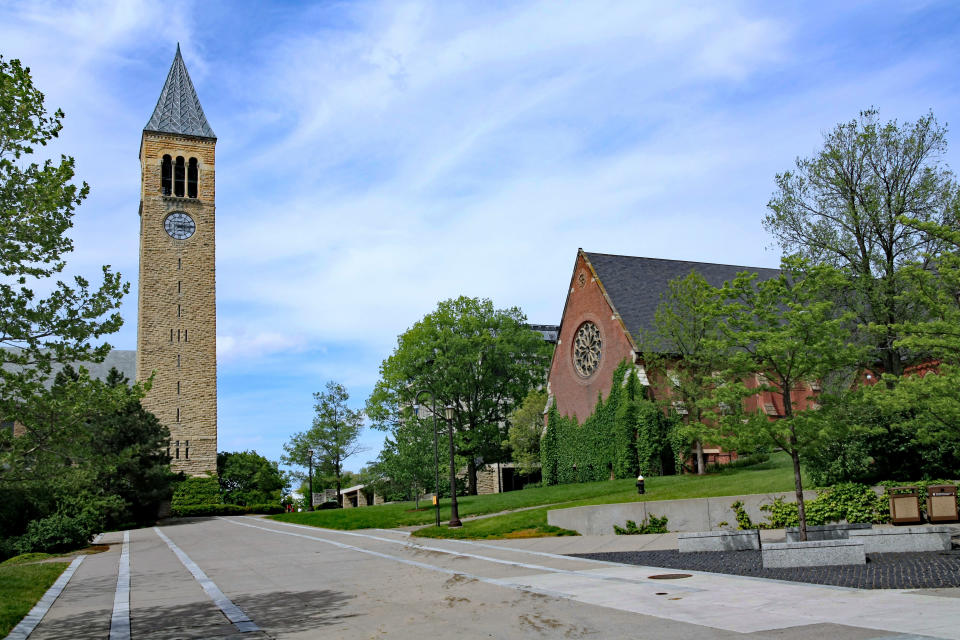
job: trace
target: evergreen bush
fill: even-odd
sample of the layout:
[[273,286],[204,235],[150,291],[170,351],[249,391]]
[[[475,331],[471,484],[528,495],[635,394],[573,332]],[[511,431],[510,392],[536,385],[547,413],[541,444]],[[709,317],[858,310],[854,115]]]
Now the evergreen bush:
[[172,512],[185,507],[197,505],[213,505],[222,503],[219,483],[216,477],[209,476],[205,477],[189,477],[177,483],[174,489],[171,505]]

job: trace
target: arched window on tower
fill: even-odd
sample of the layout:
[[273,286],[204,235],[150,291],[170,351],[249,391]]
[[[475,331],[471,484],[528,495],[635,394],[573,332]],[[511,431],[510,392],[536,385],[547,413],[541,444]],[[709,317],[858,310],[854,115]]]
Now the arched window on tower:
[[172,160],[170,155],[164,155],[162,159],[161,168],[161,183],[162,193],[165,197],[171,195],[172,191]]
[[198,162],[195,157],[191,157],[188,164],[187,179],[188,197],[193,198],[197,198],[198,192]]
[[184,197],[184,192],[185,166],[184,158],[181,156],[177,156],[174,168],[174,195],[178,197]]

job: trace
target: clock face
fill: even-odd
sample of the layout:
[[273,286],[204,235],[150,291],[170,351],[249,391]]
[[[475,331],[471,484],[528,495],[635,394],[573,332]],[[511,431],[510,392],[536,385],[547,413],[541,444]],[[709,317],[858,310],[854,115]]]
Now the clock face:
[[164,222],[164,228],[168,235],[174,239],[183,240],[189,238],[194,234],[196,227],[194,220],[187,214],[183,212],[176,212],[167,216]]

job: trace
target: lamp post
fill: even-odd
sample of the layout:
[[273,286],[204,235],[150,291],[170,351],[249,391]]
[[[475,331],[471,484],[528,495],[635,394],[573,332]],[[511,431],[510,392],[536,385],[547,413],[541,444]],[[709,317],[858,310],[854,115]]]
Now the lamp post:
[[460,527],[463,525],[459,518],[456,491],[456,482],[454,454],[454,438],[452,422],[454,415],[454,407],[448,404],[445,408],[445,416],[447,424],[449,443],[449,460],[450,476],[451,498],[451,515],[449,523],[449,528]]
[[430,393],[432,401],[433,429],[434,456],[435,468],[435,490],[434,499],[436,526],[440,526],[439,482],[438,442],[436,411],[436,399],[432,392],[427,390],[422,390],[416,394],[414,401],[413,408],[415,416],[419,419],[419,402],[420,396],[424,393]]
[[309,467],[309,488],[308,507],[308,511],[314,511],[313,500],[313,493],[312,470],[312,462],[314,454],[314,450],[308,448],[307,452],[309,457],[308,463]]

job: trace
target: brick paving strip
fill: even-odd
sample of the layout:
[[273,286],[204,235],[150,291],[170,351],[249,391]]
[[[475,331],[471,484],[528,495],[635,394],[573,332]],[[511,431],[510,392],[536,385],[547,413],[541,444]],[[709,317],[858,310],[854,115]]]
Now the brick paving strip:
[[157,527],[153,527],[155,531],[193,576],[210,598],[237,629],[241,633],[261,631],[259,627],[248,617],[246,613],[234,604],[222,591],[200,568],[197,564]]
[[123,531],[123,537],[122,548],[118,568],[118,576],[110,627],[110,640],[130,640],[130,568],[129,553],[130,531]]
[[867,564],[861,565],[786,568],[780,569],[762,568],[761,551],[705,552],[681,553],[675,550],[567,554],[574,557],[672,569],[689,570],[864,589],[906,589],[960,587],[960,550],[933,552],[867,554]]

